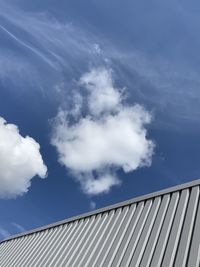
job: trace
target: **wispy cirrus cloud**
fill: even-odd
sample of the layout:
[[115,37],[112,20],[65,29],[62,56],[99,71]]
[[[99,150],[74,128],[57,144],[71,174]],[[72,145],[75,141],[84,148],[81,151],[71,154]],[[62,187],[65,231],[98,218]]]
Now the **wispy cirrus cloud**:
[[[69,86],[72,80],[77,78],[84,69],[88,67],[88,64],[97,64],[104,62],[104,56],[102,59],[101,51],[95,36],[84,30],[70,21],[61,22],[57,19],[48,13],[28,12],[17,7],[14,3],[9,4],[4,1],[0,1],[0,38],[1,42],[0,46],[2,52],[0,56],[0,81],[8,81],[15,85],[11,88],[17,88],[21,91],[26,90],[33,90],[42,91],[43,95],[50,97],[58,96],[65,94],[69,90]],[[62,87],[64,83],[64,90],[57,90],[58,87]]]

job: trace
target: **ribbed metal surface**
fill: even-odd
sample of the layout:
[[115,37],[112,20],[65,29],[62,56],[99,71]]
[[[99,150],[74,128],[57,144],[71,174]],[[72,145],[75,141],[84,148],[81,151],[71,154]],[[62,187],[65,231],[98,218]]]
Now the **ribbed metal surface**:
[[46,267],[64,266],[73,267],[126,267],[130,266],[137,267],[169,267],[173,266],[178,267],[200,267],[200,225],[199,182],[188,186],[178,187],[168,191],[154,194],[150,196],[130,201],[126,204],[110,207],[100,212],[94,212],[89,215],[78,218],[42,229],[6,240],[0,244],[0,267],[10,267],[14,266],[25,267],[37,266]]

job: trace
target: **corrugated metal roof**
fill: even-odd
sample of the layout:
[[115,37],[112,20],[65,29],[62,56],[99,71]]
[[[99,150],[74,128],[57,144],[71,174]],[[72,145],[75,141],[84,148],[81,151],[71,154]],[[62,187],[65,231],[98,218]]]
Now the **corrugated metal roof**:
[[14,236],[4,241],[0,245],[0,267],[17,266],[23,267],[40,266],[52,266],[89,267],[93,266],[100,267],[117,267],[121,266],[146,267],[168,267],[172,266],[179,267],[199,267],[200,261],[200,214],[199,193],[200,180],[137,198],[102,209],[56,223],[19,235]]

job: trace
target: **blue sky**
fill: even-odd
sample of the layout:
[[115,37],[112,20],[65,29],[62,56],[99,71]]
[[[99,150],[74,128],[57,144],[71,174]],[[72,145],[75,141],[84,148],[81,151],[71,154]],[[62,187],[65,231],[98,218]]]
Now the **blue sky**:
[[45,0],[41,1],[9,0],[0,0],[0,167],[0,238],[37,227],[143,194],[199,178],[200,144],[200,79],[199,75],[200,63],[199,47],[200,43],[199,31],[200,23],[198,1],[150,1],[129,1],[109,0],[65,1]]

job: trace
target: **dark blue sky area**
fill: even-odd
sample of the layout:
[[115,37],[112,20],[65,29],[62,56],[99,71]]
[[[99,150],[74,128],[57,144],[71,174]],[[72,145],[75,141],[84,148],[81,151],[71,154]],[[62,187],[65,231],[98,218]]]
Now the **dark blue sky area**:
[[[91,210],[91,202],[95,202],[97,208],[189,181],[199,178],[200,168],[200,78],[199,74],[200,66],[200,55],[199,51],[200,41],[200,20],[199,13],[200,5],[198,1],[169,1],[165,2],[157,1],[120,1],[116,0],[58,1],[53,0],[35,1],[29,1],[21,0],[9,1],[0,0],[0,115],[9,123],[15,123],[18,127],[22,136],[28,135],[35,139],[40,145],[40,151],[48,170],[48,175],[46,179],[33,178],[31,185],[27,193],[12,199],[0,198],[0,238],[26,229],[30,229]],[[83,193],[79,184],[69,170],[59,164],[56,149],[51,144],[53,118],[56,116],[60,107],[74,107],[71,98],[77,86],[77,82],[83,74],[93,68],[103,67],[112,69],[115,86],[119,88],[126,87],[127,105],[140,104],[153,115],[153,121],[146,126],[148,139],[154,140],[155,146],[151,166],[139,168],[132,172],[125,173],[121,168],[117,169],[117,174],[122,181],[122,185],[111,188],[110,192],[93,196],[89,196]]]

